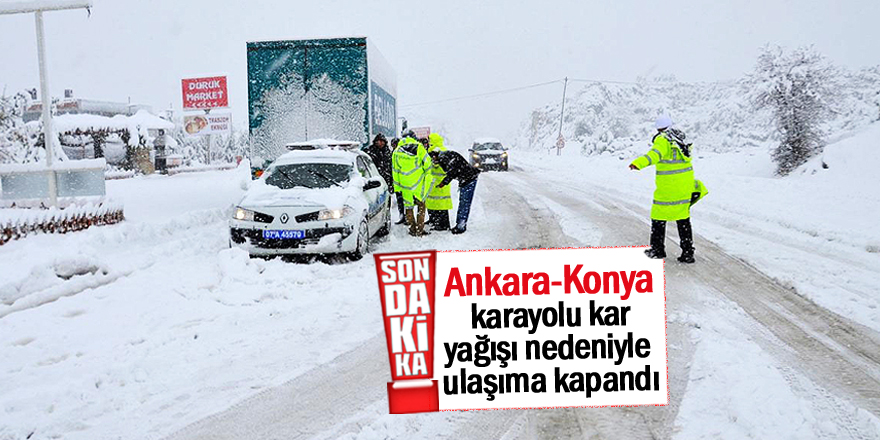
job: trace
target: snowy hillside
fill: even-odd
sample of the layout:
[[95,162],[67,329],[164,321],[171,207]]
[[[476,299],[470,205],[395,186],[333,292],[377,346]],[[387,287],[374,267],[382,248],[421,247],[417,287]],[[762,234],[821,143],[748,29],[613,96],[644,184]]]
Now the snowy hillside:
[[[578,89],[579,83],[571,83],[564,116],[563,134],[567,141],[566,148],[577,149],[582,155],[593,155],[624,150],[636,145],[639,151],[653,131],[653,121],[659,113],[668,113],[701,151],[729,152],[751,147],[771,147],[776,145],[777,135],[769,112],[754,112],[748,102],[749,89],[745,81],[708,83],[682,83],[665,77],[654,81],[646,81],[635,84],[617,84],[591,83]],[[880,66],[841,76],[840,101],[834,110],[835,115],[825,128],[829,133],[842,134],[860,129],[880,118]],[[556,101],[533,111],[528,120],[524,122],[516,143],[517,148],[537,151],[552,147],[555,143],[559,127],[560,104]],[[833,136],[827,140],[831,143],[838,138]]]

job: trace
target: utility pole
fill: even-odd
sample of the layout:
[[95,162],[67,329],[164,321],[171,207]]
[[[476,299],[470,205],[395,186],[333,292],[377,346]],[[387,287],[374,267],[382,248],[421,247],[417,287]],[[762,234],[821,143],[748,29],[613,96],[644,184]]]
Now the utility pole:
[[0,15],[27,13],[34,13],[38,53],[44,143],[46,154],[46,164],[48,180],[48,193],[50,206],[57,206],[57,189],[56,174],[52,168],[54,157],[54,132],[52,124],[51,105],[51,100],[48,83],[48,76],[45,50],[43,14],[44,11],[76,9],[87,9],[90,13],[91,0],[65,0],[59,1],[35,0],[23,2],[9,2],[0,4]]
[[564,116],[565,102],[567,87],[568,78],[566,76],[564,80],[564,85],[560,117],[559,126],[559,131],[557,140],[556,144],[557,150],[557,156],[561,155],[561,151],[565,145],[565,141],[562,135],[563,121]]
[[[207,166],[211,164],[212,141],[213,136],[214,135],[209,132],[210,133],[206,136],[207,140],[207,154],[206,158]],[[205,108],[207,109],[204,109],[206,117],[206,119],[209,114],[211,109],[209,108]]]

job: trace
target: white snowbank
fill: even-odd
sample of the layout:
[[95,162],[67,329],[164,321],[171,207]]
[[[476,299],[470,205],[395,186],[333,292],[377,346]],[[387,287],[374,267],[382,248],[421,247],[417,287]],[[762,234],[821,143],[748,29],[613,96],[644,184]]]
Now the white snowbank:
[[[77,170],[100,169],[106,168],[106,161],[103,157],[97,159],[69,160],[53,162],[52,167],[53,170],[64,171]],[[26,163],[24,164],[0,164],[0,174],[13,173],[42,172],[47,170],[45,163]]]

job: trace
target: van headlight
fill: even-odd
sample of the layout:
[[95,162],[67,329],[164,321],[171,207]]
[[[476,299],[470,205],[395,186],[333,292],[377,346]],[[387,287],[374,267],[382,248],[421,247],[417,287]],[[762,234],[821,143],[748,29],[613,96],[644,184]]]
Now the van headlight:
[[255,212],[250,210],[245,209],[240,207],[236,207],[233,213],[233,218],[237,220],[244,221],[254,221]]
[[325,220],[338,219],[352,215],[354,211],[350,206],[345,206],[341,209],[325,209],[320,211],[318,216],[318,220]]

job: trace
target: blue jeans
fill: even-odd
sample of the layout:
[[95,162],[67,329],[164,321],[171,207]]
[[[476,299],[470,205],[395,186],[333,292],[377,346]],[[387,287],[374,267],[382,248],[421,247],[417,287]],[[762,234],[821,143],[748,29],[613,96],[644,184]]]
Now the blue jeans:
[[476,179],[464,185],[459,187],[459,204],[457,214],[457,221],[456,228],[462,229],[466,228],[472,202],[477,182],[477,179]]

